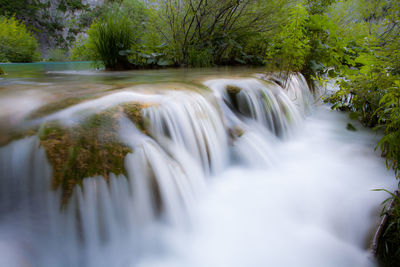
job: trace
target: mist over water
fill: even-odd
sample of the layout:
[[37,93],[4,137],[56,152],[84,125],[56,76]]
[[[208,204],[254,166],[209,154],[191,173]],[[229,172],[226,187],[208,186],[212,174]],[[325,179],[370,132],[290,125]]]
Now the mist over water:
[[370,191],[379,188],[394,188],[393,173],[386,171],[384,160],[373,149],[378,137],[354,123],[358,131],[346,131],[347,115],[332,111],[327,106],[316,104],[303,77],[292,75],[284,89],[272,81],[246,77],[231,77],[219,78],[214,76],[207,79],[201,78],[201,84],[164,84],[148,85],[146,90],[134,86],[102,93],[98,96],[26,123],[34,124],[56,120],[67,126],[79,124],[90,115],[124,103],[140,103],[144,106],[140,113],[145,123],[142,130],[124,115],[116,114],[119,135],[123,143],[132,150],[124,159],[126,173],[118,175],[111,173],[107,180],[102,176],[84,178],[82,185],[74,185],[72,195],[64,206],[61,202],[61,189],[52,188],[52,168],[37,135],[16,140],[0,148],[0,266],[81,267],[156,267],[237,267],[252,266],[356,267],[375,266],[367,251],[371,235],[379,219],[379,203],[387,197],[385,193]]

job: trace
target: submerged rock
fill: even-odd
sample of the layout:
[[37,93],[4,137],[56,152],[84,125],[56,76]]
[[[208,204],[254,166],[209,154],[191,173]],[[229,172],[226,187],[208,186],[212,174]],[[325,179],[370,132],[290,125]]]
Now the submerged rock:
[[146,134],[148,134],[146,130],[146,121],[142,115],[141,110],[142,112],[142,109],[147,107],[147,105],[138,103],[123,103],[122,106],[124,114],[134,123],[139,130]]
[[231,85],[227,85],[226,88],[226,92],[229,98],[230,102],[236,110],[237,108],[238,110],[238,104],[237,95],[242,89],[240,87]]

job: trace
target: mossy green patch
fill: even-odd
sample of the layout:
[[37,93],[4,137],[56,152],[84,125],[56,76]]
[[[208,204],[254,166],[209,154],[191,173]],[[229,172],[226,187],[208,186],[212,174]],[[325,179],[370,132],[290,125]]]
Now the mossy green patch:
[[84,178],[100,175],[108,179],[110,173],[118,174],[125,174],[124,161],[126,154],[132,150],[122,143],[118,134],[118,119],[121,114],[117,108],[112,109],[100,112],[89,117],[79,125],[68,128],[55,122],[52,122],[42,125],[39,131],[39,137],[42,145],[46,151],[49,161],[53,168],[53,188],[62,187],[64,203],[71,196],[73,189],[76,184],[81,184]]
[[146,105],[137,103],[124,103],[126,104],[122,104],[123,111],[128,118],[136,125],[139,130],[146,134],[148,134],[146,130],[146,123],[147,123],[144,119],[141,113],[141,110],[146,107]]

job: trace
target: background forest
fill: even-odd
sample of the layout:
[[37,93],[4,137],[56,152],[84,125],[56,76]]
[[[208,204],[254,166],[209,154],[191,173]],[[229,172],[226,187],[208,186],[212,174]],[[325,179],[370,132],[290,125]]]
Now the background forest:
[[[332,108],[349,112],[350,116],[365,125],[381,132],[383,136],[378,145],[387,160],[387,167],[395,170],[396,178],[400,177],[400,2],[396,0],[276,0],[272,1],[264,0],[120,0],[91,1],[75,0],[0,0],[0,62],[65,61],[94,61],[100,63],[108,70],[120,70],[140,68],[179,67],[206,67],[222,65],[265,65],[268,71],[280,72],[283,76],[293,72],[301,72],[311,86],[334,79],[341,88],[324,99],[332,104]],[[394,209],[382,211],[391,213],[391,222],[385,232],[384,249],[379,252],[382,262],[388,266],[400,262],[400,198],[392,194],[398,206]]]

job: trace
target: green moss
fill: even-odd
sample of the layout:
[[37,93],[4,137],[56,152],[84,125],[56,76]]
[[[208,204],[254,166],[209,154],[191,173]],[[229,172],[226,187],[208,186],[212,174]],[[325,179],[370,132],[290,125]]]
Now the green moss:
[[110,173],[118,174],[126,174],[124,166],[124,160],[127,153],[131,152],[130,148],[123,144],[119,138],[118,131],[118,119],[120,115],[117,108],[115,108],[92,115],[79,125],[69,128],[61,125],[55,122],[47,123],[41,126],[38,134],[42,145],[46,151],[49,161],[53,168],[53,188],[62,188],[64,203],[71,196],[73,188],[77,184],[81,184],[84,178],[100,175],[108,179]]
[[122,104],[123,111],[128,118],[138,127],[138,129],[145,133],[146,133],[145,121],[142,116],[141,111],[145,106],[145,105],[137,103],[124,103],[126,104]]

